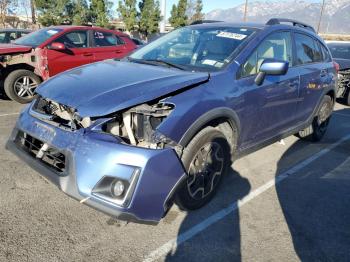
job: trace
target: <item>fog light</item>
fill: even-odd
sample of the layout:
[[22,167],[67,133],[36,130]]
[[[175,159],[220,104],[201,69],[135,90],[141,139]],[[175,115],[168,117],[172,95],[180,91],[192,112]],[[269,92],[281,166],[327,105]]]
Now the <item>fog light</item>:
[[123,195],[125,188],[125,186],[123,182],[119,180],[117,181],[116,182],[112,184],[112,193],[115,197],[119,197]]

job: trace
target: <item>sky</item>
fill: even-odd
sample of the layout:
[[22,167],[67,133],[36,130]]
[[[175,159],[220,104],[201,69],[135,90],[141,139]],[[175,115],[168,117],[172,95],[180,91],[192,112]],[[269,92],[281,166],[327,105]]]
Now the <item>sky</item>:
[[[243,3],[245,3],[245,0],[202,0],[203,2],[203,13],[207,13],[213,10],[218,9],[225,9],[234,7]],[[179,0],[167,0],[167,19],[169,19],[170,15],[171,8],[173,4],[177,4]],[[320,2],[323,0],[306,0],[304,1],[311,2]],[[270,0],[247,0],[249,4],[249,1],[262,1],[266,2]],[[115,8],[113,9],[116,9],[118,1],[119,0],[112,0],[115,4]],[[273,0],[276,1],[278,0]]]

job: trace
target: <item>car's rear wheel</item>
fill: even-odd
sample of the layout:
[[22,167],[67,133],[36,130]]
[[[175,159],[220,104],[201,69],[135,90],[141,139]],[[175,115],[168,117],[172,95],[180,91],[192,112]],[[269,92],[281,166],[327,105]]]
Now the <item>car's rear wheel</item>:
[[197,134],[187,146],[184,150],[182,161],[187,173],[187,178],[177,193],[175,201],[180,208],[184,210],[194,210],[203,206],[209,202],[215,194],[219,186],[223,176],[228,170],[230,162],[230,147],[227,142],[225,135],[220,131],[213,127],[206,127]]
[[11,99],[18,102],[23,104],[31,102],[35,96],[35,90],[40,83],[41,83],[41,79],[35,74],[31,71],[23,69],[19,69],[21,70],[16,70],[11,72],[6,78],[4,84],[4,89],[7,96]]
[[333,110],[333,101],[331,97],[327,95],[323,99],[319,110],[317,114],[314,118],[312,124],[305,129],[300,131],[297,135],[299,138],[315,142],[317,142],[321,140],[325,134],[327,130],[332,112]]

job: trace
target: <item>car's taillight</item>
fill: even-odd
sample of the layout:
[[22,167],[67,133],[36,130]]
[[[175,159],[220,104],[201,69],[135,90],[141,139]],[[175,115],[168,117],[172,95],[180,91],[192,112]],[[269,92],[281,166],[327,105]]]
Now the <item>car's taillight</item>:
[[335,69],[337,73],[339,72],[340,68],[339,64],[337,62],[333,61],[333,64]]

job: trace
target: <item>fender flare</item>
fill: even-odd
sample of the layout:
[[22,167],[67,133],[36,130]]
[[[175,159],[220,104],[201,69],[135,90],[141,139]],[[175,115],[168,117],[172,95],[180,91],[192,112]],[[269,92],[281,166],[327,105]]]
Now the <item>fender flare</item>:
[[226,107],[219,107],[206,112],[206,113],[202,114],[187,130],[182,137],[179,142],[179,145],[185,147],[198,132],[207,124],[214,120],[221,118],[227,118],[232,128],[236,128],[237,130],[237,137],[239,137],[241,127],[238,115],[231,109]]

